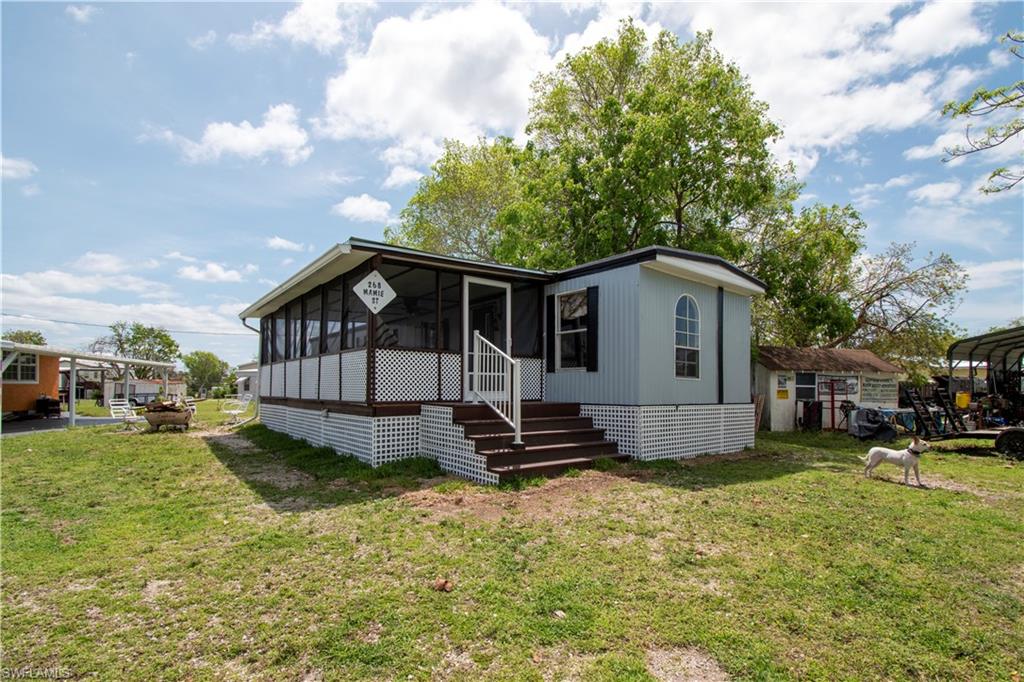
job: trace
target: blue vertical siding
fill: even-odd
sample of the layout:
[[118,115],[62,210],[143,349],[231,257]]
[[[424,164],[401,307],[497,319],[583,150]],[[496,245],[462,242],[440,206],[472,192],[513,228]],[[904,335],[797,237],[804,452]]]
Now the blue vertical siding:
[[729,403],[750,403],[752,389],[751,370],[751,301],[750,297],[726,291],[724,295],[723,315],[724,323],[724,402]]
[[[639,334],[640,338],[639,375],[639,404],[647,405],[664,404],[700,404],[717,403],[717,287],[681,279],[646,267],[640,267],[640,301]],[[684,379],[675,377],[675,307],[679,297],[685,294],[693,295],[700,312],[700,379]]]
[[[639,265],[629,265],[624,267],[565,280],[545,287],[545,296],[595,286],[599,287],[599,357],[597,372],[565,371],[546,374],[545,399],[551,401],[580,402],[594,404],[614,404],[631,405],[638,404],[638,390],[637,371],[639,352],[638,289]],[[552,333],[545,328],[545,334]]]

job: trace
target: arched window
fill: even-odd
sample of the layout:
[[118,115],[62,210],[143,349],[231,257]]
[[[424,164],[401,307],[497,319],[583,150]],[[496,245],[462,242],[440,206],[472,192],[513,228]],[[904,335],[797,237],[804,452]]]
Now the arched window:
[[694,298],[689,295],[682,295],[677,301],[675,309],[675,376],[681,378],[699,378],[700,331],[700,311]]

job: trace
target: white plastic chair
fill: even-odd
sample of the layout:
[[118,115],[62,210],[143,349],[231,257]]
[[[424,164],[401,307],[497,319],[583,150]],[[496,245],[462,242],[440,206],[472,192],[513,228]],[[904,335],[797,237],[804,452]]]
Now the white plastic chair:
[[229,399],[222,402],[220,406],[221,411],[231,416],[231,418],[228,423],[233,424],[239,422],[239,416],[246,412],[253,399],[253,395],[247,393],[240,399]]
[[198,410],[196,398],[189,396],[185,396],[180,400],[192,414],[192,418],[191,420],[193,424],[198,424]]
[[128,399],[111,399],[109,402],[109,407],[111,418],[118,419],[124,423],[125,430],[138,430],[136,424],[145,419],[136,410],[141,408],[133,407]]

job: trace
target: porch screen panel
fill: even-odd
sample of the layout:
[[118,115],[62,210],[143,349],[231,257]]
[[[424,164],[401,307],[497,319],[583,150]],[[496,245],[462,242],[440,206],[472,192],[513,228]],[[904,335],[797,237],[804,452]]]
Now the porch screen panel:
[[377,315],[375,344],[379,348],[395,347],[413,349],[435,349],[437,344],[437,271],[394,264],[383,264],[378,271],[395,291],[397,297]]
[[365,348],[367,344],[368,326],[368,311],[365,305],[351,288],[365,275],[360,274],[346,275],[344,282],[344,295],[343,299],[344,305],[342,323],[343,349]]
[[461,318],[461,276],[455,273],[441,272],[440,277],[440,296],[441,304],[439,337],[440,349],[455,352],[461,352],[462,323]]
[[303,333],[302,356],[314,356],[319,354],[320,348],[321,315],[322,293],[319,288],[305,297],[305,303],[303,311]]
[[519,357],[541,357],[540,321],[541,311],[540,297],[541,291],[539,286],[528,284],[517,284],[513,286],[512,299],[512,355]]
[[274,325],[272,357],[274,362],[278,362],[284,359],[286,340],[286,327],[285,310],[283,308],[273,315],[273,327]]
[[302,346],[301,342],[302,328],[302,303],[301,299],[297,299],[288,305],[288,334],[286,358],[290,359],[299,358]]
[[340,352],[342,345],[343,304],[343,282],[340,278],[327,286],[325,294],[324,327],[324,336],[323,353],[334,354]]
[[271,356],[273,337],[273,320],[272,316],[268,316],[261,319],[260,324],[260,339],[260,364],[265,365],[271,362]]

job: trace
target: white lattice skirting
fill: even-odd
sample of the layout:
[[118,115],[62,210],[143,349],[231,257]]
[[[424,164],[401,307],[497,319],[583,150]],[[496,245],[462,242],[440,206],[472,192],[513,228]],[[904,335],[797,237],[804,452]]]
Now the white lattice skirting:
[[703,455],[738,451],[754,445],[754,408],[753,404],[697,405],[616,406],[583,404],[581,414],[592,418],[596,427],[606,429],[607,438],[619,442],[619,452],[643,460],[690,458]]
[[268,428],[308,442],[313,445],[330,447],[341,454],[349,454],[373,466],[405,458],[418,456],[420,452],[420,441],[419,416],[373,417],[330,413],[326,411],[265,404],[261,406],[261,421]]
[[444,470],[480,483],[496,485],[499,481],[498,476],[486,470],[486,458],[476,453],[472,442],[464,436],[464,427],[453,423],[452,407],[423,404],[421,408],[420,427],[420,448],[424,455],[434,458]]

